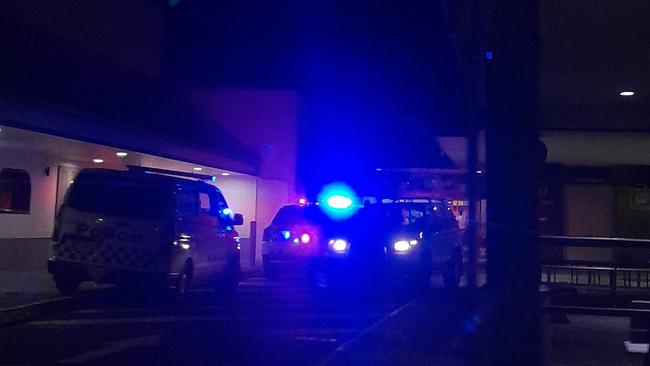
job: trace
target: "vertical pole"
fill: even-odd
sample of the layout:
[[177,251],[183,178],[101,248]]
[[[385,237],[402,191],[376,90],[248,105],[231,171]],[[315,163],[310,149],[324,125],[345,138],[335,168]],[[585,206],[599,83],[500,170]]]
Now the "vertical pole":
[[478,136],[480,128],[480,115],[484,105],[485,98],[484,94],[485,72],[484,61],[481,57],[484,39],[484,1],[455,1],[452,9],[447,9],[445,0],[441,1],[443,9],[450,24],[451,36],[463,79],[465,99],[467,103],[467,111],[464,117],[467,122],[467,133],[466,192],[468,203],[467,225],[465,231],[465,243],[468,247],[466,273],[466,287],[471,288],[476,288],[477,282],[477,254],[478,250],[477,231],[477,223],[479,222],[478,203],[479,196],[477,171],[478,167]]
[[256,264],[256,254],[257,232],[257,225],[256,221],[251,221],[250,226],[250,243],[249,262],[250,266],[254,267]]
[[487,65],[486,91],[487,119],[486,129],[487,165],[487,216],[488,222],[487,259],[487,275],[491,312],[488,322],[489,330],[486,351],[488,365],[522,365],[535,366],[541,364],[541,343],[538,296],[540,280],[536,234],[537,216],[537,180],[539,160],[539,143],[537,132],[539,43],[538,34],[538,1],[503,0],[489,2],[488,49],[493,52],[493,58]]
[[470,131],[468,135],[468,159],[467,163],[468,177],[466,185],[467,186],[468,210],[468,224],[466,228],[465,237],[468,249],[467,264],[467,270],[466,272],[467,278],[466,287],[473,289],[477,287],[477,254],[478,248],[477,231],[480,214],[477,212],[478,186],[477,172],[478,166],[477,161],[478,147],[478,130],[475,125]]

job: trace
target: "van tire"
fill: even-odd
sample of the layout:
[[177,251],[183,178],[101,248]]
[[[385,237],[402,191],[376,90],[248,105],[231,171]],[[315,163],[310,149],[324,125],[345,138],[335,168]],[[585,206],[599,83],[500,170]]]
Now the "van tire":
[[55,285],[59,292],[65,295],[72,295],[76,293],[82,281],[79,279],[72,276],[73,275],[56,273],[53,275],[54,279]]
[[176,297],[182,296],[188,292],[191,285],[192,280],[193,276],[193,268],[191,262],[187,262],[180,273],[175,285],[175,293]]

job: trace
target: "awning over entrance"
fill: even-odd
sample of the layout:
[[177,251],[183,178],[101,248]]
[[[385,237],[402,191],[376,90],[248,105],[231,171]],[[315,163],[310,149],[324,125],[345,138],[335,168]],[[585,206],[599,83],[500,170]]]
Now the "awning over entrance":
[[[20,100],[12,96],[0,96],[0,125],[12,127],[119,149],[137,152],[158,157],[164,158],[252,175],[257,175],[259,171],[259,159],[256,154],[244,147],[217,149],[211,146],[200,145],[146,130],[112,121],[30,101]],[[29,144],[30,138],[14,142],[16,144]],[[240,141],[232,141],[231,145],[238,145]],[[232,136],[224,136],[223,139],[232,139]]]

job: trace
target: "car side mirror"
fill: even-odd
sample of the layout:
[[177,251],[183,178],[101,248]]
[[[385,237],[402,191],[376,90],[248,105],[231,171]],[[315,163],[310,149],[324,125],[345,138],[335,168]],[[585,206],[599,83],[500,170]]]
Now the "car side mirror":
[[235,213],[233,217],[233,224],[234,226],[238,226],[243,225],[244,221],[244,217],[242,214],[238,213]]

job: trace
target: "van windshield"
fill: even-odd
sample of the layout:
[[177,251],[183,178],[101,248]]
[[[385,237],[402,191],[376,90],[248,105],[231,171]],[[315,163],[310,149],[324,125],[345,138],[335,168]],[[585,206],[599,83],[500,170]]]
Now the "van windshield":
[[66,204],[71,208],[89,212],[105,214],[110,216],[140,218],[145,219],[159,219],[165,217],[168,211],[171,189],[166,186],[144,182],[138,180],[121,177],[79,175],[72,187]]

